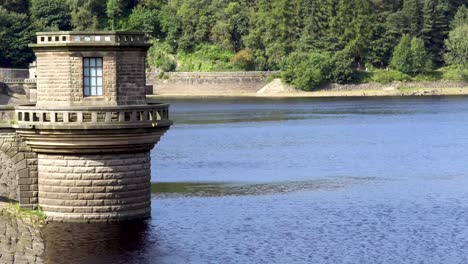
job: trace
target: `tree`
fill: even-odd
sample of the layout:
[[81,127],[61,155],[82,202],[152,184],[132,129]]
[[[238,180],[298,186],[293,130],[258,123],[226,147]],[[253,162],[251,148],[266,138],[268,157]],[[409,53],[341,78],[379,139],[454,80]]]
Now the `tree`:
[[431,58],[426,49],[424,45],[424,41],[420,38],[414,37],[412,38],[408,35],[404,35],[401,39],[394,52],[392,57],[391,66],[395,69],[403,73],[415,75],[427,72],[431,70],[432,66]]
[[28,0],[0,0],[0,6],[8,10],[8,11],[12,11],[18,13],[26,13],[28,12],[29,4]]
[[34,32],[31,28],[27,14],[19,14],[14,12],[10,12],[2,7],[0,5],[0,39],[3,41],[0,41],[0,67],[26,67],[33,59],[33,52],[28,48],[28,44],[31,43],[34,37]]
[[311,53],[300,53],[294,52],[289,55],[282,69],[282,78],[287,82],[302,90],[311,90],[331,79],[330,73],[333,68],[333,60],[329,53],[319,53],[315,52]]
[[139,5],[133,8],[131,13],[127,20],[124,24],[124,29],[129,30],[142,31],[156,37],[156,36],[161,35],[160,25],[158,17],[158,13],[157,10],[147,8],[141,5]]
[[394,50],[390,65],[394,69],[404,73],[411,73],[412,71],[411,45],[411,37],[408,35],[403,35],[400,41]]
[[443,61],[442,57],[444,52],[444,39],[448,36],[449,26],[448,13],[449,9],[448,4],[443,0],[425,0],[423,7],[423,19],[424,23],[421,32],[426,46],[430,51],[433,56],[433,60],[435,65],[441,65]]
[[356,76],[354,68],[355,59],[353,55],[348,51],[344,50],[336,53],[333,58],[333,69],[331,73],[331,81],[341,84],[350,82],[354,80]]
[[458,10],[454,17],[454,18],[451,24],[451,28],[454,29],[457,27],[468,24],[468,8],[464,5],[462,5]]
[[411,36],[419,36],[421,30],[422,18],[421,9],[421,5],[420,0],[404,0],[403,3],[402,13],[405,25],[403,29],[405,33],[410,35]]
[[454,29],[449,33],[449,37],[445,43],[447,48],[447,52],[444,57],[446,62],[450,65],[454,65],[463,68],[468,68],[468,23],[463,25],[459,26]]
[[245,49],[236,53],[234,57],[231,60],[233,64],[241,69],[246,70],[246,71],[253,70],[255,67],[255,63],[253,55],[251,50],[249,49]]
[[107,3],[106,11],[109,21],[110,19],[111,30],[114,30],[115,28],[115,22],[117,18],[121,15],[122,11],[122,4],[121,0],[108,0]]
[[88,1],[80,6],[75,6],[72,11],[71,14],[71,24],[73,25],[74,29],[79,31],[92,30],[97,30],[98,26],[98,21],[97,16],[92,13],[91,8],[91,1],[89,0]]
[[31,6],[30,11],[33,21],[35,24],[36,30],[40,31],[51,30],[71,30],[71,19],[69,9],[68,2],[64,0],[31,0]]
[[410,73],[414,75],[419,74],[421,74],[430,71],[432,68],[432,61],[431,57],[428,53],[424,45],[424,41],[420,38],[418,38],[414,37],[411,41],[411,71]]

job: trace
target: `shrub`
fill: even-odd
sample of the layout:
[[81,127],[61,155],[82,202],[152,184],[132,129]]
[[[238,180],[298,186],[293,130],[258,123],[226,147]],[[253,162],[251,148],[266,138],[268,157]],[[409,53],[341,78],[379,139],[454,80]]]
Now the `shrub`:
[[154,67],[159,69],[165,72],[172,71],[176,71],[177,64],[175,60],[171,54],[166,50],[171,49],[167,43],[154,40],[152,40],[152,45],[149,50],[148,55],[148,63],[150,67]]
[[319,53],[317,52],[311,53],[296,52],[289,55],[283,67],[282,75],[282,79],[298,88],[304,90],[311,90],[331,79],[331,73],[333,69],[333,60],[329,53]]
[[247,48],[238,52],[232,57],[231,61],[233,65],[239,68],[247,71],[254,70],[255,66],[255,63],[253,55],[251,50]]
[[332,77],[332,81],[340,84],[347,83],[354,81],[357,77],[356,72],[354,69],[354,58],[350,56],[346,51],[342,51],[336,53],[333,59],[333,65],[334,63],[332,74],[331,72]]
[[468,81],[468,68],[463,68],[455,66],[448,66],[450,67],[445,67],[438,70],[438,71],[442,72],[442,77],[444,80],[463,81]]
[[398,71],[392,70],[376,70],[372,75],[371,80],[375,82],[382,83],[387,83],[395,81],[407,81],[411,79],[411,77],[405,74]]
[[206,72],[215,71],[226,71],[241,70],[231,63],[231,59],[234,55],[234,53],[230,51],[226,50],[215,45],[204,44],[196,47],[195,52],[191,53],[187,53],[183,52],[177,55],[180,63],[180,71],[202,71]]

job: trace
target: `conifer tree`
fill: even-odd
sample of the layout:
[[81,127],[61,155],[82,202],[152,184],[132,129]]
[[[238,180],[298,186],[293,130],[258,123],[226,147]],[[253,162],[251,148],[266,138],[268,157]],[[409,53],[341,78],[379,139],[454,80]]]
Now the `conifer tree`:
[[450,65],[454,65],[466,69],[468,68],[468,23],[457,27],[449,33],[449,38],[445,42],[447,48],[447,52],[444,57],[446,62]]
[[428,53],[424,45],[424,41],[420,38],[414,37],[411,41],[411,71],[410,73],[414,75],[424,73],[430,71],[432,67],[432,62],[431,57]]
[[449,10],[447,2],[444,0],[425,0],[423,8],[423,21],[422,36],[424,40],[426,46],[433,55],[433,60],[435,65],[440,65],[443,61],[442,57],[444,52],[444,39],[448,36],[449,27],[448,12]]
[[458,8],[457,12],[454,17],[453,21],[451,23],[451,28],[454,29],[459,26],[461,26],[467,24],[468,24],[468,8],[464,5],[463,5]]
[[421,29],[422,22],[421,9],[421,4],[420,0],[404,0],[403,3],[402,13],[405,25],[404,29],[404,33],[408,34],[412,36],[419,36]]
[[411,45],[411,37],[408,35],[403,35],[399,43],[395,48],[392,58],[390,66],[394,69],[404,73],[411,73],[412,71]]

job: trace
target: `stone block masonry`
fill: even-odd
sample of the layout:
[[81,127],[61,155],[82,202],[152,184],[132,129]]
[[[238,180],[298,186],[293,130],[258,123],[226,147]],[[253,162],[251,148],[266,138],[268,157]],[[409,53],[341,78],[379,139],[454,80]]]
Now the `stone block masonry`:
[[47,212],[47,216],[57,221],[109,221],[149,217],[150,213],[150,154],[148,150],[143,152],[119,154],[81,155],[70,155],[38,154],[39,183],[39,204],[42,209]]
[[28,209],[36,209],[38,201],[37,168],[37,154],[31,151],[31,150],[21,137],[20,137],[13,132],[5,132],[0,134],[0,190],[0,196],[4,196],[10,199],[20,202],[22,207]]
[[268,83],[269,77],[279,72],[175,72],[165,73],[162,77],[152,71],[146,75],[148,83],[153,85],[153,94],[160,95],[226,95],[233,94],[237,95],[245,93],[248,94],[254,94]]
[[[151,207],[150,178],[150,151],[172,124],[169,117],[167,104],[147,104],[146,99],[145,62],[146,52],[150,46],[143,33],[106,31],[102,32],[42,32],[37,34],[37,43],[31,44],[37,58],[36,105],[22,103],[17,105],[0,107],[0,196],[18,201],[21,207],[31,209],[40,206],[49,221],[90,222],[104,222],[146,218],[150,216]],[[89,60],[89,65],[84,64]]]

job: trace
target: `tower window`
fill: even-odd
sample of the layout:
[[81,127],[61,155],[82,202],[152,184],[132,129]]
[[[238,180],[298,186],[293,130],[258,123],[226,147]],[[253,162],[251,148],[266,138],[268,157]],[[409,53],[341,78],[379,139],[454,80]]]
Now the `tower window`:
[[103,67],[102,58],[83,58],[83,80],[84,96],[102,96],[102,73]]

